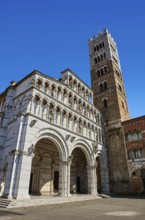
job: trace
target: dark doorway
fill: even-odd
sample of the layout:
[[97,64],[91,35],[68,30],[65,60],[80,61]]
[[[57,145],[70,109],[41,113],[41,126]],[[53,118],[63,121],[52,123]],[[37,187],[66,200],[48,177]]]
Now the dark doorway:
[[77,177],[77,193],[80,193],[80,177]]
[[58,192],[59,188],[59,171],[55,171],[54,174],[54,192]]
[[33,178],[33,173],[31,173],[30,178],[29,190],[29,194],[31,194],[32,190],[32,186]]

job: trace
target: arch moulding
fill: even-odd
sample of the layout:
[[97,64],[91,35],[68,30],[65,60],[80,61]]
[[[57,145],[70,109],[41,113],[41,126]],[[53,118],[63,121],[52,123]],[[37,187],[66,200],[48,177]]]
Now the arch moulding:
[[58,150],[60,155],[60,159],[63,161],[67,161],[68,155],[68,147],[64,138],[61,134],[62,133],[60,133],[54,129],[45,128],[40,130],[35,134],[33,141],[32,140],[32,145],[34,145],[35,146],[37,142],[44,138],[49,139],[55,144]]
[[88,165],[92,166],[96,163],[94,163],[95,161],[95,157],[94,157],[92,149],[90,145],[84,140],[79,139],[79,140],[76,141],[71,148],[70,152],[70,156],[71,155],[74,149],[79,148],[83,151],[86,157]]

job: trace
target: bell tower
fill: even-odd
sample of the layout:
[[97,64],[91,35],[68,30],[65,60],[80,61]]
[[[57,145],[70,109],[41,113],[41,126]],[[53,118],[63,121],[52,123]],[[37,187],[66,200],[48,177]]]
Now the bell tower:
[[106,145],[108,152],[109,175],[110,177],[110,188],[112,192],[121,193],[126,193],[131,190],[128,170],[126,149],[122,125],[121,122],[130,119],[126,95],[124,85],[121,69],[117,48],[116,43],[107,29],[104,29],[102,33],[100,33],[92,39],[89,39],[90,66],[91,72],[91,79],[92,87],[94,94],[94,103],[101,111],[103,113],[105,125],[105,133]]

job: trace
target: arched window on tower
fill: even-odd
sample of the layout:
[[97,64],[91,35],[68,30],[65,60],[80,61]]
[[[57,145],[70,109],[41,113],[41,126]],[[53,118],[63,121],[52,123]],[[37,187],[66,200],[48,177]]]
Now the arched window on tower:
[[96,47],[99,52],[99,46],[97,45]]
[[101,70],[101,75],[105,74],[104,73],[102,67]]
[[108,106],[108,101],[109,100],[105,99],[103,101],[104,108],[107,108]]
[[94,52],[96,52],[96,47],[94,47]]
[[104,82],[104,90],[107,90],[107,82]]
[[100,77],[100,70],[97,70],[97,76]]
[[97,63],[97,58],[94,58],[94,62]]
[[100,91],[103,91],[103,84],[101,82],[100,87]]
[[99,63],[100,61],[100,57],[98,55],[97,60]]
[[104,53],[104,60],[106,57],[106,53]]
[[97,58],[95,56],[94,61],[96,63],[98,63]]
[[105,65],[104,70],[105,75],[107,73],[107,69]]
[[122,88],[120,84],[119,85],[119,89],[122,93]]
[[104,59],[102,53],[101,56],[101,60],[103,60]]

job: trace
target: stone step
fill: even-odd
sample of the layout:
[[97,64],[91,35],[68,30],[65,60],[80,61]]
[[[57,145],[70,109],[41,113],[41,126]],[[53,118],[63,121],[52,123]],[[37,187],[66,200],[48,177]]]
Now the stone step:
[[36,206],[42,205],[57,204],[67,203],[80,201],[91,200],[98,199],[102,199],[102,197],[95,195],[96,196],[86,195],[73,195],[69,197],[53,196],[31,196],[31,198],[30,199],[20,200],[12,200],[12,201],[8,207],[9,208],[21,207]]
[[6,208],[10,205],[11,201],[11,200],[6,199],[2,198],[0,198],[0,207],[2,208]]

